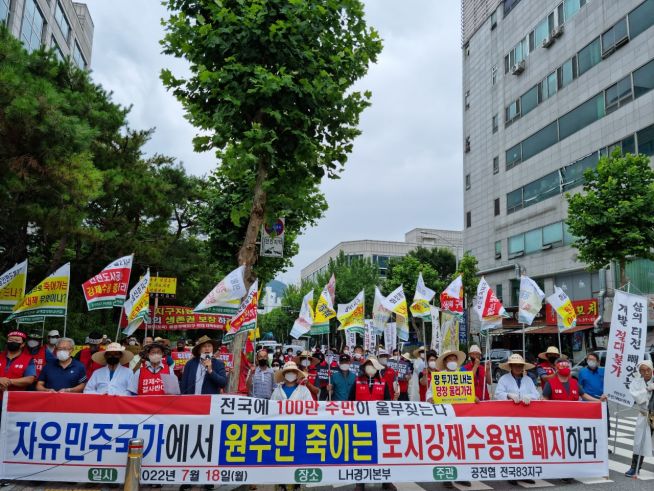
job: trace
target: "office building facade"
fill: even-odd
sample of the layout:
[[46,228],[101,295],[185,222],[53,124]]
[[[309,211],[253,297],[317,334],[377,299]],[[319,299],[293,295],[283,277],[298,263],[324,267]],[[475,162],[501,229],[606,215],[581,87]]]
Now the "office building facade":
[[404,256],[419,247],[431,249],[436,248],[441,248],[450,250],[458,260],[463,256],[463,249],[461,231],[416,228],[406,233],[404,242],[396,241],[367,240],[345,241],[336,245],[301,270],[301,281],[313,280],[321,273],[327,270],[330,260],[335,259],[342,252],[349,258],[370,259],[379,269],[380,277],[385,277],[389,262],[391,258]]
[[89,69],[91,61],[94,26],[87,5],[69,0],[0,0],[0,23],[5,24],[13,35],[20,40],[28,51],[33,51],[43,46],[53,49],[60,59],[69,59],[79,67],[85,69]]
[[[603,310],[604,294],[616,287],[616,268],[589,273],[578,259],[566,226],[567,206],[566,194],[582,190],[584,169],[596,166],[598,159],[618,147],[626,152],[654,155],[654,7],[654,0],[462,0],[464,195],[464,248],[478,258],[480,271],[507,306],[517,306],[520,272],[536,279],[547,295],[560,285],[581,308]],[[654,292],[654,270],[648,261],[636,261],[626,271],[643,292]]]

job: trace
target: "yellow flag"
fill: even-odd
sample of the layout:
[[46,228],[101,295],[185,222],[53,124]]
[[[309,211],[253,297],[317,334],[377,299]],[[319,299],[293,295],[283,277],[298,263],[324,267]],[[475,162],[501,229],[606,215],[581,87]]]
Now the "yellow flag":
[[24,297],[26,288],[27,264],[27,259],[21,263],[14,266],[0,276],[0,313],[7,313],[11,312],[14,306]]
[[336,312],[334,309],[335,283],[335,278],[333,274],[329,281],[325,286],[316,305],[314,320],[313,321],[314,325],[327,323],[332,318],[336,317]]
[[391,293],[387,296],[385,300],[385,308],[403,317],[408,317],[408,311],[406,299],[403,289],[402,284]]
[[365,326],[365,321],[364,290],[362,290],[352,301],[347,304],[339,304],[337,318],[340,323],[338,330],[344,330],[352,328],[361,328],[362,331]]
[[30,318],[35,316],[46,317],[66,317],[67,309],[70,275],[70,263],[67,263],[49,276],[40,283],[29,293],[23,297],[21,301],[14,306],[12,314],[4,321],[5,323],[15,319],[19,319],[23,322],[29,322]]

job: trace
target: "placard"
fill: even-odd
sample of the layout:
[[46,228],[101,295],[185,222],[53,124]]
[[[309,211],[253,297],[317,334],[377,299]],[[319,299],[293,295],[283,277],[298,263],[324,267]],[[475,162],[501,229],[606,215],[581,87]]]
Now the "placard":
[[460,372],[432,372],[432,393],[434,398],[434,402],[438,404],[450,404],[475,403],[474,378],[472,372],[464,371]]

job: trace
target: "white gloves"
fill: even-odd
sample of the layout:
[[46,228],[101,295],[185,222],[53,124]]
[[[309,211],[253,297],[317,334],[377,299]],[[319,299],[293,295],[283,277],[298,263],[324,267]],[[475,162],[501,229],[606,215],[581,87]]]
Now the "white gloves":
[[511,400],[516,404],[518,404],[520,401],[519,395],[515,393],[509,393],[508,395],[507,393],[507,398]]
[[531,400],[531,398],[529,396],[525,395],[522,398],[522,400],[523,404],[528,405],[530,404]]
[[647,391],[651,391],[650,392],[654,391],[654,380],[651,380],[646,386]]

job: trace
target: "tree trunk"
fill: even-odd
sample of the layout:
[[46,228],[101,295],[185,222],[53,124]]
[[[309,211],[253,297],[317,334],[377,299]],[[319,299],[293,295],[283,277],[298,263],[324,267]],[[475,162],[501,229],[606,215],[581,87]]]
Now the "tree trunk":
[[[245,282],[247,289],[251,286],[255,279],[252,268],[257,259],[257,252],[256,243],[264,218],[267,199],[267,195],[264,187],[264,183],[268,175],[268,170],[266,164],[260,159],[253,194],[252,207],[244,241],[238,253],[238,265],[245,265]],[[241,367],[241,354],[244,348],[248,333],[244,332],[237,335],[232,339],[233,367],[233,371],[229,379],[228,392],[234,394],[238,392]]]
[[61,262],[63,255],[68,243],[69,235],[64,235],[61,239],[58,247],[53,257],[50,262],[49,272],[52,272],[62,265],[59,263]]
[[619,263],[620,273],[620,284],[618,289],[627,286],[629,279],[627,276],[626,271],[626,260],[622,259]]

